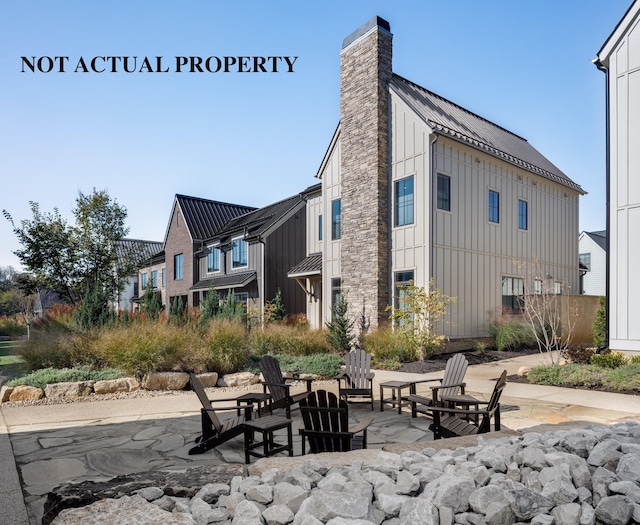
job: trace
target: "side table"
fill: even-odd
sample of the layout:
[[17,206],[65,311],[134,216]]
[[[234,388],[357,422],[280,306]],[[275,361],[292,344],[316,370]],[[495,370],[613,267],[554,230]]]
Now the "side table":
[[[393,407],[397,407],[398,414],[401,413],[402,406],[410,404],[402,398],[402,389],[407,388],[411,388],[412,383],[401,381],[388,381],[380,384],[380,411],[384,411],[384,404],[389,404]],[[384,395],[384,389],[388,389],[391,390],[391,397],[385,398]]]
[[[250,456],[261,458],[271,456],[283,451],[288,451],[289,456],[293,456],[292,433],[292,420],[284,417],[272,415],[244,422],[244,437],[245,459],[246,464],[250,464]],[[277,443],[274,438],[274,432],[283,428],[287,428],[287,443]],[[255,432],[262,434],[262,441],[255,441]],[[263,452],[258,451],[261,447]]]
[[235,398],[238,408],[238,416],[240,416],[242,407],[246,404],[255,404],[258,416],[259,417],[261,416],[263,410],[269,408],[269,412],[270,410],[271,395],[267,393],[254,392],[250,392]]

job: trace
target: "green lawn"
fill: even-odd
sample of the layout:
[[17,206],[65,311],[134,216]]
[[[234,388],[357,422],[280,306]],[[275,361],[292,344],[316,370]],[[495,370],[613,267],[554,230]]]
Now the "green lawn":
[[24,364],[20,356],[16,355],[15,350],[23,343],[20,341],[0,341],[0,375],[7,377],[11,379],[25,374]]

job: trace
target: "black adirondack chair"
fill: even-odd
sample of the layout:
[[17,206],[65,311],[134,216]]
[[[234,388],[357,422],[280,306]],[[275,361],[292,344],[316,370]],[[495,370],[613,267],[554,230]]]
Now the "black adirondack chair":
[[[283,377],[279,362],[271,356],[266,355],[259,360],[259,367],[263,376],[262,382],[265,393],[268,391],[271,396],[270,407],[272,411],[279,408],[284,408],[288,419],[291,419],[291,406],[306,398],[310,393],[312,379],[295,377],[287,378]],[[291,394],[291,385],[286,381],[306,381],[306,392]]]
[[[451,396],[464,395],[466,385],[463,381],[469,363],[463,354],[456,354],[447,361],[444,373],[442,378],[417,381],[411,383],[411,394],[407,399],[411,404],[412,417],[417,417],[418,412],[429,415],[429,407],[445,405]],[[431,387],[431,396],[416,395],[416,384],[435,382],[440,383]]]
[[[461,436],[487,433],[491,431],[491,419],[494,418],[494,427],[496,431],[500,430],[500,406],[499,401],[506,384],[507,372],[505,369],[496,383],[489,402],[474,400],[474,404],[485,405],[485,407],[476,409],[460,408],[452,408],[440,406],[429,407],[428,411],[432,413],[433,422],[430,428],[434,434],[434,439],[445,437]],[[477,420],[471,420],[469,416],[477,416]]]
[[329,452],[342,452],[367,448],[367,428],[373,421],[373,417],[364,419],[356,426],[350,429],[348,423],[348,404],[342,399],[338,399],[335,394],[321,389],[311,393],[307,398],[300,401],[300,409],[303,420],[299,432],[302,437],[302,454],[306,454],[305,439],[308,440],[310,453]]
[[[252,411],[252,405],[250,401],[242,408],[245,414],[237,416],[239,409],[238,405],[213,408],[212,404],[205,391],[201,383],[194,374],[190,374],[191,387],[197,395],[202,405],[201,412],[202,434],[196,440],[197,445],[189,450],[189,455],[200,454],[205,452],[235,437],[243,434],[244,430],[243,423],[251,419]],[[223,421],[218,418],[216,411],[225,411],[232,410],[236,411],[236,417]],[[223,399],[222,401],[231,401],[234,399]]]
[[373,379],[375,374],[370,371],[371,355],[360,349],[357,349],[350,352],[345,355],[345,370],[334,379],[338,380],[339,388],[339,397],[348,402],[351,398],[362,399],[371,404],[371,410],[373,410]]

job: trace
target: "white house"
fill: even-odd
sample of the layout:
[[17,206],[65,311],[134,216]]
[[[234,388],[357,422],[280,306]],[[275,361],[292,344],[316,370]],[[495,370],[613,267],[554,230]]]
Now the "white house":
[[640,176],[640,0],[635,0],[631,5],[598,53],[594,64],[606,73],[607,131],[607,185],[609,256],[608,330],[610,349],[640,352],[640,303],[640,273],[636,269],[640,257]]
[[590,232],[582,231],[579,237],[579,259],[581,271],[581,278],[580,293],[587,295],[603,296],[606,295],[606,230]]
[[377,16],[343,40],[340,71],[340,121],[317,173],[322,186],[307,193],[307,257],[288,273],[307,290],[307,313],[311,326],[320,327],[331,317],[332,306],[341,294],[346,294],[352,319],[364,313],[373,328],[389,322],[386,307],[393,304],[399,286],[411,280],[426,288],[431,277],[443,292],[458,299],[451,307],[446,334],[453,339],[486,335],[488,315],[504,307],[520,309],[526,288],[534,290],[533,266],[558,289],[578,290],[578,205],[582,189],[523,138],[392,72],[392,36],[389,23]]

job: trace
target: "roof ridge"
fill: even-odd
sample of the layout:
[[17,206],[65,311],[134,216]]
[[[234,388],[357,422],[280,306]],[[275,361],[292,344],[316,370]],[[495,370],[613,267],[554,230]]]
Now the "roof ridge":
[[252,206],[227,202],[219,201],[217,200],[200,197],[191,196],[182,194],[175,194],[176,199],[187,199],[200,201],[219,205],[223,205],[236,207],[241,208],[245,208],[253,210],[258,209]]

